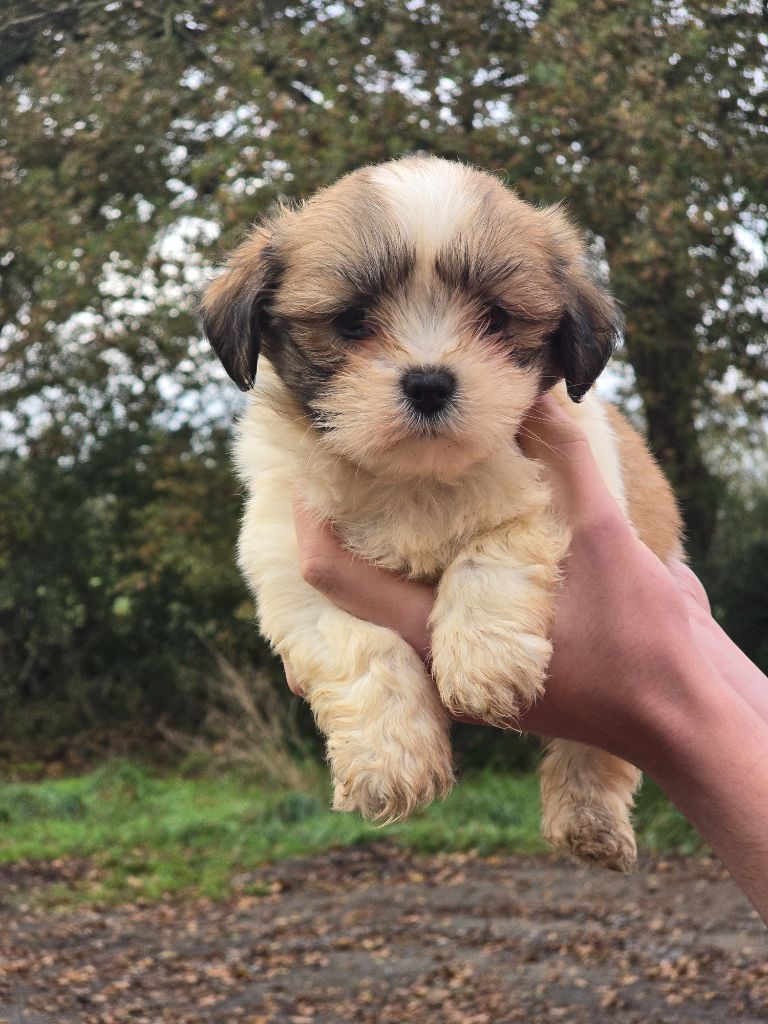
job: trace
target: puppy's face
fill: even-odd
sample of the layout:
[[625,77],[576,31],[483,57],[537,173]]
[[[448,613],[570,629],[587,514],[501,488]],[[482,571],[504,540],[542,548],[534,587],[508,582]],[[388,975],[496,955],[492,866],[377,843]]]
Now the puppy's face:
[[285,211],[252,234],[230,257],[225,273],[210,286],[203,301],[204,327],[230,376],[245,390],[253,383],[259,351],[269,359],[284,384],[320,434],[321,442],[342,456],[374,472],[396,478],[426,475],[450,480],[509,441],[536,395],[565,377],[572,399],[579,401],[603,368],[622,324],[611,298],[588,276],[578,235],[557,209],[539,211],[520,201],[494,177],[459,164],[436,159],[412,158],[358,171],[318,194],[298,210]]

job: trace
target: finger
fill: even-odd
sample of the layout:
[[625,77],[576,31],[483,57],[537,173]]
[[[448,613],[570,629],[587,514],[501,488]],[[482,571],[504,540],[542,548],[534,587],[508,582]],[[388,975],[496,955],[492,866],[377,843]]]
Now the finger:
[[553,489],[553,495],[557,509],[573,524],[617,514],[619,510],[605,483],[586,435],[579,425],[552,394],[548,393],[540,397],[530,409],[521,426],[517,441],[525,455],[544,463]]
[[307,509],[300,495],[294,495],[294,522],[299,552],[301,574],[305,581],[339,605],[362,618],[367,616],[358,613],[366,610],[367,594],[385,581],[380,578],[386,576],[383,572],[343,547],[339,541],[330,522],[319,518],[313,511]]
[[308,509],[299,492],[294,492],[293,499],[293,510],[295,529],[301,562],[316,558],[327,558],[332,560],[344,554],[344,550],[338,542],[331,523],[318,517],[316,513]]
[[711,613],[710,603],[705,589],[701,582],[691,568],[682,561],[676,561],[669,566],[672,575],[685,596],[707,613]]
[[298,496],[294,501],[295,526],[300,555],[301,572],[304,579],[340,608],[356,617],[393,630],[400,634],[424,660],[428,660],[430,649],[429,615],[434,601],[434,589],[429,585],[406,579],[368,563],[342,547],[329,523],[320,521],[303,504]]
[[286,681],[292,693],[301,698],[306,698],[306,691],[302,684],[299,683],[285,658],[282,659],[282,660]]
[[714,666],[723,679],[743,698],[764,721],[768,723],[768,679],[729,638],[711,616],[691,616],[691,628],[699,648]]
[[[455,712],[450,712],[450,716],[453,721],[462,724],[491,727],[487,721],[474,717]],[[509,719],[502,723],[494,723],[494,728],[499,728],[503,730],[508,730],[521,732],[519,721],[516,719]]]

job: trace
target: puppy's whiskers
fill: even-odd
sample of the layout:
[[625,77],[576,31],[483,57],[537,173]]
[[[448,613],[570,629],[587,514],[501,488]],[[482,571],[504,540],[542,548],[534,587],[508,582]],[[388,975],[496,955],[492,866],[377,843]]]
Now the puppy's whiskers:
[[566,457],[564,450],[547,442],[528,428],[521,426],[518,429],[518,434],[528,438],[544,446],[560,459],[564,461]]

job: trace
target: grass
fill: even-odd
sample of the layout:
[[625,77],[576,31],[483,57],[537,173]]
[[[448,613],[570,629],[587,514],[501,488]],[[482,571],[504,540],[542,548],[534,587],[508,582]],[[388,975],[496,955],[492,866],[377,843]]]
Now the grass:
[[[68,858],[87,859],[93,868],[79,881],[36,894],[50,904],[95,901],[116,902],[138,898],[154,899],[173,893],[221,898],[232,891],[233,879],[265,862],[322,852],[330,848],[386,840],[416,852],[464,851],[533,853],[547,849],[538,835],[538,779],[533,775],[478,774],[465,778],[447,799],[433,805],[412,821],[382,830],[363,822],[355,815],[330,813],[327,791],[309,775],[305,791],[277,791],[230,774],[214,778],[156,774],[136,764],[118,760],[84,777],[33,783],[0,784],[0,862]],[[637,823],[643,845],[670,852],[695,852],[701,845],[695,834],[658,791],[648,784],[639,801]]]

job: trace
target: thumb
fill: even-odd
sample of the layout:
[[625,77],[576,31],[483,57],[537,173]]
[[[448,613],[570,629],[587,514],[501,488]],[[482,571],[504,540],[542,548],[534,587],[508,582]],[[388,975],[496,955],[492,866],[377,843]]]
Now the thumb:
[[555,505],[571,524],[582,523],[619,510],[607,488],[593,454],[588,438],[577,422],[550,392],[536,400],[521,424],[517,440],[524,454],[544,464],[553,488]]

